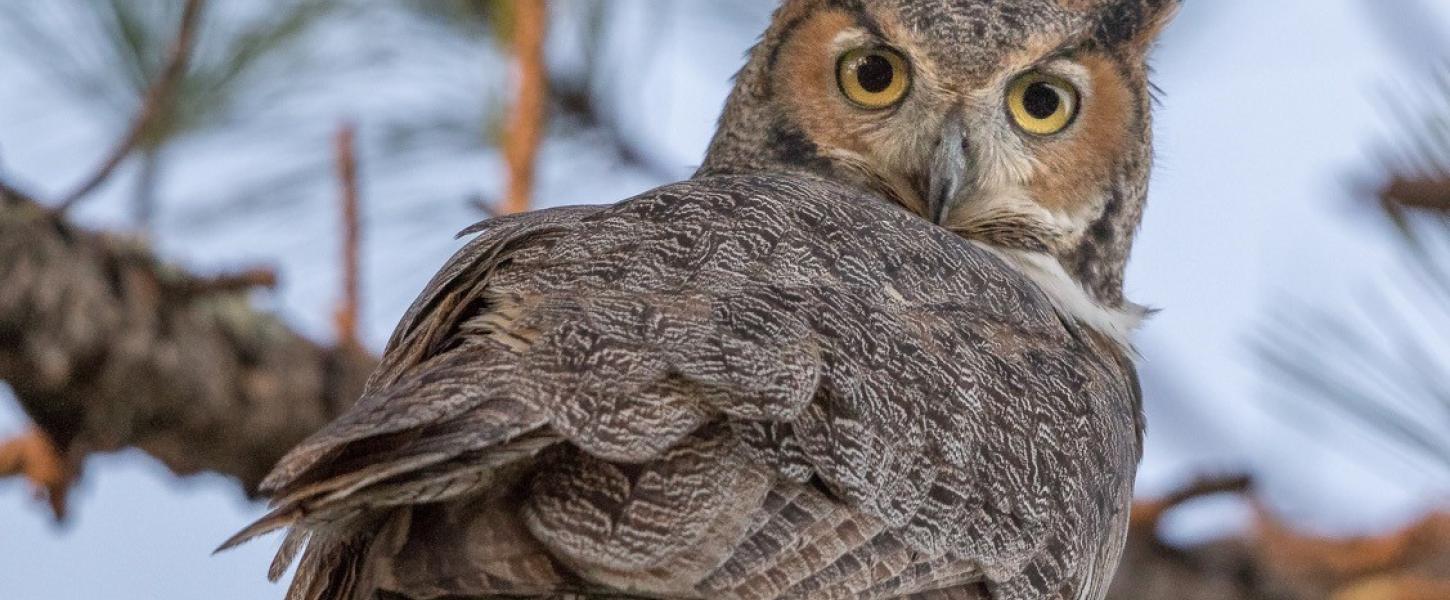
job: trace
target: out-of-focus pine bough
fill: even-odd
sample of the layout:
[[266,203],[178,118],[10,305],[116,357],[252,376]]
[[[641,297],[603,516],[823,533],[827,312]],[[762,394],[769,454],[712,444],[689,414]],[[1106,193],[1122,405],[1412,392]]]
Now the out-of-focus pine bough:
[[[336,135],[335,152],[343,219],[344,297],[335,315],[338,334],[335,346],[319,345],[294,332],[273,315],[255,310],[248,299],[251,289],[276,286],[276,273],[261,268],[223,276],[195,276],[157,258],[141,237],[90,232],[69,223],[66,212],[109,180],[119,164],[145,149],[146,131],[165,128],[185,106],[179,100],[205,5],[204,0],[187,0],[179,13],[176,33],[128,128],[94,171],[58,202],[44,203],[0,180],[0,300],[0,380],[8,383],[35,427],[0,446],[0,476],[24,475],[49,502],[58,520],[65,515],[65,495],[89,454],[133,447],[148,452],[180,476],[205,471],[232,476],[249,493],[284,452],[337,415],[357,398],[376,360],[359,343],[361,227],[355,126],[345,124]],[[517,212],[529,208],[534,164],[543,135],[547,84],[542,55],[546,17],[543,2],[527,2],[512,8],[521,85],[512,119],[519,122],[504,138],[510,167],[510,196],[503,210]]]
[[[88,454],[132,447],[146,451],[179,475],[208,471],[230,475],[251,491],[286,449],[327,422],[357,397],[375,361],[356,345],[323,346],[302,337],[277,318],[251,306],[248,290],[275,283],[275,276],[263,270],[214,277],[193,275],[166,264],[136,238],[82,230],[27,196],[9,189],[0,191],[0,303],[0,375],[38,428],[24,437],[43,437],[55,449],[66,476],[77,474]],[[11,466],[48,490],[58,516],[63,514],[64,482],[57,480],[39,441],[22,441],[22,459]]]
[[[59,211],[94,191],[125,163],[136,166],[131,202],[137,230],[148,233],[160,217],[158,198],[174,156],[166,150],[180,141],[238,125],[256,114],[257,99],[278,95],[278,88],[267,83],[289,80],[283,75],[294,61],[277,60],[293,50],[323,18],[339,12],[340,3],[330,0],[280,0],[262,15],[241,19],[218,16],[202,19],[203,4],[177,1],[89,0],[84,1],[0,3],[0,44],[18,56],[45,57],[23,63],[85,105],[89,113],[113,120],[124,132],[87,177],[54,198]],[[178,37],[174,22],[194,23]],[[218,3],[206,3],[207,14],[218,12]],[[204,36],[206,44],[199,52],[191,50]]]
[[[1304,534],[1283,524],[1273,513],[1253,499],[1251,481],[1246,476],[1203,480],[1160,500],[1139,500],[1135,505],[1123,561],[1109,594],[1109,600],[1173,599],[1178,600],[1442,600],[1450,596],[1450,515],[1434,514],[1389,535],[1341,539]],[[1236,494],[1252,506],[1255,520],[1247,532],[1237,536],[1190,547],[1178,547],[1162,540],[1159,533],[1162,520],[1173,511],[1197,499],[1220,494]]]
[[171,117],[179,81],[187,67],[204,1],[187,0],[166,64],[148,88],[131,126],[97,169],[61,201],[44,205],[13,186],[0,184],[0,301],[0,379],[7,382],[36,427],[0,447],[0,475],[26,475],[49,500],[57,519],[65,515],[65,491],[89,454],[132,447],[142,449],[180,475],[209,471],[233,476],[250,492],[286,449],[334,417],[358,396],[375,360],[347,337],[335,347],[321,346],[293,332],[275,316],[255,310],[247,297],[253,288],[276,286],[276,274],[261,268],[223,276],[197,276],[165,264],[139,238],[85,231],[69,222],[65,211],[99,187],[136,148],[142,132]]
[[[1268,407],[1292,424],[1315,423],[1304,440],[1325,440],[1352,460],[1374,456],[1373,470],[1386,476],[1439,484],[1450,482],[1450,328],[1450,70],[1443,66],[1391,105],[1403,127],[1402,138],[1389,153],[1372,208],[1394,232],[1393,247],[1404,271],[1384,274],[1395,283],[1374,282],[1358,311],[1318,309],[1311,301],[1287,300],[1255,342],[1256,352],[1278,393],[1269,399]],[[1397,536],[1318,547],[1324,556],[1313,557],[1314,540],[1299,538],[1261,517],[1260,545],[1275,562],[1301,565],[1288,570],[1289,579],[1326,597],[1348,600],[1391,598],[1450,598],[1450,516],[1442,512]],[[1439,37],[1424,31],[1433,21],[1420,3],[1407,2],[1404,14],[1376,2],[1372,8],[1392,42]],[[1420,43],[1404,53],[1421,61],[1430,47]],[[1325,436],[1324,423],[1335,424]]]

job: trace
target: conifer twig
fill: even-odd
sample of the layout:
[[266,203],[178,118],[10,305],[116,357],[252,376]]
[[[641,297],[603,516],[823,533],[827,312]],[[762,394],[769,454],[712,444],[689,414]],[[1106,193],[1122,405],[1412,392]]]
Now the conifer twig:
[[508,189],[502,205],[497,211],[503,215],[528,211],[533,193],[537,158],[542,140],[547,116],[548,76],[544,58],[544,43],[547,27],[547,7],[544,0],[522,0],[514,3],[514,28],[513,37],[518,75],[518,88],[504,140],[504,153],[508,169]]
[[63,458],[47,434],[38,427],[32,426],[28,431],[0,444],[0,477],[23,476],[34,486],[38,495],[42,495],[48,502],[57,521],[63,520],[66,513],[66,499],[73,477]]
[[80,200],[90,194],[109,178],[115,170],[131,153],[146,133],[169,109],[179,81],[187,69],[195,42],[195,31],[204,6],[204,0],[187,0],[182,12],[177,34],[173,42],[165,65],[147,89],[137,113],[125,135],[114,145],[97,168],[72,191],[64,196],[51,211],[58,216],[64,214]]
[[360,261],[361,231],[356,150],[356,128],[351,124],[343,124],[335,137],[335,152],[340,193],[343,234],[342,263],[343,275],[343,290],[341,303],[335,315],[339,346],[357,346],[359,342],[358,325],[360,318]]

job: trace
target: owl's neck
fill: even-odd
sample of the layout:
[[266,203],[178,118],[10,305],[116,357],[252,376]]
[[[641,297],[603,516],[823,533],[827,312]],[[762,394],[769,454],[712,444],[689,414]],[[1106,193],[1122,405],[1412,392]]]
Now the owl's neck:
[[[991,239],[978,239],[967,234],[966,238],[996,254],[1039,288],[1063,317],[1094,331],[1113,343],[1126,355],[1132,356],[1131,336],[1151,313],[1148,309],[1124,300],[1120,290],[1108,299],[1093,291],[1102,287],[1089,285],[1064,266],[1062,259],[1049,252],[993,243]],[[769,174],[795,174],[840,181],[829,160],[816,154],[813,145],[803,139],[791,141],[788,124],[772,127],[767,120],[762,128],[743,128],[719,133],[696,177],[723,175]]]
[[1060,315],[1097,332],[1112,342],[1128,356],[1133,355],[1131,337],[1153,313],[1151,309],[1126,301],[1112,306],[1091,295],[1084,286],[1064,268],[1058,258],[1045,252],[1001,248],[983,243],[977,243],[1001,258],[1035,284],[1049,300]]
[[[873,186],[860,180],[859,173],[845,169],[813,142],[778,107],[764,67],[771,48],[765,42],[753,50],[751,60],[739,74],[705,158],[695,176],[763,174],[796,174],[817,177],[853,186],[862,186],[874,193],[890,195],[890,186]],[[993,251],[1040,288],[1063,317],[1097,332],[1131,356],[1130,336],[1151,312],[1122,298],[1121,264],[1126,262],[1126,246],[1099,247],[1053,252],[1025,249],[1035,246],[995,242],[1003,241],[967,233],[966,238]],[[1082,260],[1073,253],[1083,251],[1095,260]]]

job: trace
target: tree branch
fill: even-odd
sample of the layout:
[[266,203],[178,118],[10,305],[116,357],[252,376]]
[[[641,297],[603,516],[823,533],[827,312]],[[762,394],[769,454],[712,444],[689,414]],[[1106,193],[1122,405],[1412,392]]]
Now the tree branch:
[[217,294],[221,295],[241,293],[260,288],[267,289],[275,289],[279,282],[278,274],[271,268],[255,267],[241,271],[210,276],[186,275],[179,277],[179,281],[162,282],[171,292],[184,298],[192,298]]
[[375,360],[357,346],[322,347],[294,332],[274,316],[253,310],[243,292],[255,283],[270,283],[272,276],[259,272],[238,276],[208,277],[193,275],[160,262],[146,247],[130,239],[81,230],[17,191],[7,190],[0,198],[0,308],[0,379],[10,384],[23,410],[54,443],[68,470],[78,473],[85,455],[131,447],[145,451],[180,475],[208,471],[229,475],[250,492],[285,451],[330,420],[358,397]]
[[1160,539],[1159,526],[1164,515],[1192,500],[1219,494],[1245,494],[1253,487],[1249,477],[1223,477],[1200,481],[1161,499],[1141,501],[1135,505],[1122,563],[1108,595],[1109,600],[1136,600],[1146,598],[1173,598],[1180,600],[1414,600],[1450,597],[1443,595],[1450,585],[1450,515],[1433,515],[1401,531],[1384,536],[1353,539],[1334,539],[1300,533],[1278,521],[1269,511],[1251,500],[1257,511],[1257,525],[1244,535],[1185,547],[1175,547]]
[[1187,503],[1202,498],[1223,494],[1241,494],[1249,491],[1252,487],[1251,477],[1241,475],[1202,479],[1161,499],[1139,501],[1134,506],[1132,516],[1132,527],[1145,532],[1152,532],[1155,539],[1161,521],[1166,514]]

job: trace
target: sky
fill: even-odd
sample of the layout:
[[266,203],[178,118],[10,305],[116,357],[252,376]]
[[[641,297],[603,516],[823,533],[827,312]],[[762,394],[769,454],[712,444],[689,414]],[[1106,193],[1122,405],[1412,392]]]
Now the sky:
[[[1376,3],[1353,0],[1222,0],[1187,3],[1179,23],[1169,29],[1155,63],[1163,98],[1157,117],[1158,162],[1150,204],[1127,279],[1130,298],[1163,309],[1139,335],[1151,430],[1139,489],[1159,493],[1201,474],[1252,471],[1271,510],[1303,528],[1330,533],[1373,532],[1402,523],[1450,497],[1447,481],[1387,474],[1374,455],[1355,458],[1329,441],[1334,429],[1288,420],[1247,343],[1275,309],[1298,299],[1347,312],[1364,290],[1394,284],[1395,265],[1379,221],[1356,205],[1351,185],[1373,150],[1394,132],[1383,116],[1385,89],[1426,75],[1367,26]],[[398,138],[391,126],[417,113],[471,102],[503,64],[488,46],[450,46],[393,22],[359,17],[326,31],[307,59],[319,64],[367,65],[367,78],[348,67],[315,81],[255,122],[183,142],[164,188],[157,245],[165,255],[198,271],[261,263],[279,265],[284,286],[257,301],[320,340],[330,337],[330,311],[338,290],[336,204],[326,179],[282,189],[237,184],[326,167],[332,124],[346,117],[362,131],[365,216],[365,337],[377,348],[421,285],[457,246],[453,233],[481,217],[465,200],[477,191],[496,196],[503,178],[497,155],[487,148],[444,145],[420,148],[383,170],[384,150]],[[0,481],[0,596],[9,600],[280,598],[284,589],[263,579],[277,540],[270,538],[213,558],[210,549],[262,511],[221,476],[176,477],[135,451],[91,458],[72,502],[72,521],[57,528],[19,482]],[[733,73],[768,15],[768,4],[742,2],[726,28],[696,0],[662,17],[648,0],[625,0],[615,51],[626,57],[610,91],[615,113],[658,162],[685,177],[702,154]],[[0,54],[0,169],[52,195],[87,171],[117,127],[22,65],[23,57]],[[597,141],[554,137],[541,158],[540,206],[615,201],[662,183],[655,174],[622,170]],[[1182,540],[1243,523],[1243,506],[1217,501],[1170,524]],[[124,224],[128,171],[82,209],[80,219],[99,228]],[[0,392],[0,435],[25,427],[18,407]],[[1450,2],[1432,2],[1435,19],[1450,24]],[[655,35],[644,50],[623,40],[645,30]],[[558,41],[550,52],[564,56],[578,50]]]

